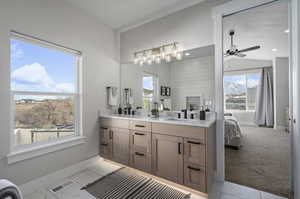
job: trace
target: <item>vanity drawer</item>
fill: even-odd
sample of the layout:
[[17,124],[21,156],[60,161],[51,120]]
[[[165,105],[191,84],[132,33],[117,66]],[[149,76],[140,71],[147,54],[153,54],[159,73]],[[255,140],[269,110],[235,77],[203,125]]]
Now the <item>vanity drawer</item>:
[[133,150],[131,153],[131,159],[130,157],[131,166],[136,169],[146,172],[150,173],[151,171],[151,155],[147,153],[144,153],[136,151]]
[[205,166],[206,164],[206,144],[204,140],[198,139],[185,138],[184,141],[184,161],[190,163],[196,164],[198,165]]
[[130,133],[130,145],[132,150],[145,153],[151,153],[151,133],[149,132],[139,131],[131,130]]
[[120,119],[104,118],[100,118],[100,126],[103,127],[108,127],[123,128],[128,129],[129,127],[129,120],[124,119]]
[[151,124],[150,122],[140,121],[136,121],[132,120],[131,122],[130,120],[130,129],[140,131],[146,131],[151,132]]
[[184,163],[184,185],[191,188],[195,189],[201,192],[206,193],[207,189],[206,182],[206,173],[205,168],[195,164],[188,163]]
[[207,129],[202,127],[187,126],[183,125],[168,124],[154,123],[153,121],[152,126],[152,131],[153,133],[164,134],[174,136],[184,137],[188,138],[203,139],[205,140],[206,134]]

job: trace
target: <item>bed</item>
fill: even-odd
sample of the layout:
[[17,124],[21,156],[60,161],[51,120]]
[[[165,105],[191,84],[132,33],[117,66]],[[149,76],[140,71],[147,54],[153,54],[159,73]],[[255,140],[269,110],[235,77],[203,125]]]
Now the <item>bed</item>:
[[225,114],[224,128],[224,132],[225,146],[229,146],[235,148],[235,149],[239,149],[241,146],[241,141],[242,135],[241,131],[240,126],[236,118],[230,114]]

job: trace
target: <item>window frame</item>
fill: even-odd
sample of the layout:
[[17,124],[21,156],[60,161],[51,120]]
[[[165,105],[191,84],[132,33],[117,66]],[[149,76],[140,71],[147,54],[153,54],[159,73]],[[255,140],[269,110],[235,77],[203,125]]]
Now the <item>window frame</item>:
[[[248,103],[248,75],[259,74],[261,75],[261,70],[257,69],[247,69],[249,70],[239,71],[225,71],[224,73],[224,77],[229,76],[244,76],[245,84],[245,91],[246,99],[245,103],[246,109],[244,110],[230,109],[226,109],[226,101],[225,92],[224,95],[224,111],[237,112],[254,112],[257,110],[249,110]],[[230,74],[225,74],[228,73]]]
[[[23,153],[27,151],[32,152],[33,149],[40,150],[42,146],[49,147],[54,146],[53,149],[61,149],[61,147],[57,147],[57,144],[62,144],[66,147],[71,146],[75,143],[81,144],[80,139],[84,138],[82,128],[82,79],[82,52],[69,48],[63,46],[58,44],[20,33],[11,30],[9,40],[15,39],[21,41],[25,42],[45,48],[51,49],[63,53],[69,54],[75,56],[77,60],[76,59],[75,79],[74,92],[53,92],[31,91],[15,91],[10,87],[10,115],[11,113],[10,122],[10,153],[7,158],[16,159],[12,156],[19,156],[19,153]],[[30,144],[26,144],[18,145],[15,141],[15,121],[15,107],[14,96],[16,95],[25,95],[48,96],[69,96],[73,97],[74,103],[74,135],[51,140],[36,142]],[[11,75],[12,71],[10,66],[10,85],[11,87]],[[53,151],[50,149],[46,149],[46,153]],[[20,158],[21,160],[25,159],[21,157],[16,160],[17,162]],[[70,140],[70,144],[66,143]]]
[[[143,108],[145,108],[144,105],[144,99],[152,99],[150,100],[153,104],[153,102],[157,101],[158,97],[158,93],[159,83],[158,75],[156,75],[156,74],[145,71],[143,71],[142,86],[143,84],[142,88],[143,90],[142,94]],[[152,76],[153,80],[153,96],[151,97],[144,96],[144,80],[143,80],[145,76],[145,75]],[[149,108],[151,109],[151,104]]]

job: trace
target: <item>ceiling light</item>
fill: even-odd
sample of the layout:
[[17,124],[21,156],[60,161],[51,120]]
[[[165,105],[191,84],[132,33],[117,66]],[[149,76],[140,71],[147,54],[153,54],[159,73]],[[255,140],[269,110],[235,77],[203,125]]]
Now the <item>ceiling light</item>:
[[[142,66],[146,63],[150,65],[154,63],[152,62],[159,64],[163,61],[167,62],[168,63],[172,61],[172,57],[173,57],[178,60],[181,60],[183,57],[183,51],[179,49],[178,44],[177,42],[173,42],[168,44],[153,48],[144,50],[138,51],[134,53],[134,63]],[[188,52],[188,54],[187,57],[189,54]]]
[[272,51],[275,52],[278,50],[275,48],[273,48]]
[[152,59],[150,57],[147,61],[147,62],[150,66],[152,63]]
[[156,63],[159,64],[161,63],[161,59],[158,55],[155,60]]
[[167,63],[171,62],[172,59],[170,55],[166,55],[165,59]]
[[138,64],[139,60],[136,53],[135,52],[134,59],[134,64]]
[[186,56],[190,56],[190,53],[186,52],[185,55]]
[[177,61],[178,60],[182,60],[182,53],[180,52],[178,52],[176,56]]
[[140,60],[139,65],[142,66],[143,66],[144,62],[143,60]]
[[172,56],[175,57],[177,56],[177,51],[178,53],[176,43],[174,43],[173,47],[172,51],[173,49],[172,54]]
[[288,29],[287,29],[283,32],[288,33],[291,31]]

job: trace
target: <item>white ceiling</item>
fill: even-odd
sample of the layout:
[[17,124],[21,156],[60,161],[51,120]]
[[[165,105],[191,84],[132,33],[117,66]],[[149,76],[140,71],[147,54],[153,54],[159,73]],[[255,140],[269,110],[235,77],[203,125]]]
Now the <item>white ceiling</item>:
[[[275,3],[255,8],[245,11],[229,16],[225,17],[223,21],[224,25],[224,44],[225,50],[229,48],[230,44],[229,30],[234,29],[236,33],[234,39],[234,44],[237,45],[238,49],[242,49],[257,45],[261,45],[261,49],[255,51],[251,51],[247,53],[246,59],[272,60],[276,56],[281,57],[288,56],[289,52],[288,37],[290,35],[284,32],[288,27],[288,5],[286,1],[283,1]],[[271,51],[275,48],[278,50],[275,52]],[[233,58],[229,57],[228,59]]]
[[100,21],[114,29],[124,30],[130,27],[140,25],[161,17],[168,15],[172,13],[191,6],[206,0],[87,0],[65,0],[77,7],[84,10],[90,14],[97,17]]

